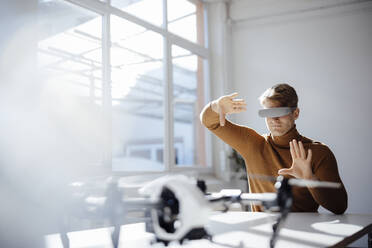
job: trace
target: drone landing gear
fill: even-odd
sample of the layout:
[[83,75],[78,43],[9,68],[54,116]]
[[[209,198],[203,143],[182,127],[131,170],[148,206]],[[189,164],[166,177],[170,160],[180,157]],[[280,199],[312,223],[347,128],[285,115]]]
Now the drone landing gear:
[[[184,241],[193,240],[197,240],[204,239],[211,240],[212,238],[212,236],[203,228],[197,228],[193,229],[189,232],[181,239],[178,242],[182,245]],[[158,237],[154,243],[162,243],[166,246],[168,246],[170,242],[171,241],[166,240],[158,239]]]
[[278,193],[277,196],[277,206],[278,204],[280,210],[280,214],[276,221],[277,222],[272,225],[273,232],[272,236],[270,240],[270,248],[274,248],[276,242],[278,237],[279,232],[283,223],[287,217],[292,205],[293,199],[291,186],[289,183],[288,179],[283,177],[278,177],[277,181],[275,185],[276,188]]
[[210,239],[213,237],[203,228],[194,228],[196,229],[193,229],[188,233],[185,235],[185,237],[180,241],[181,245],[184,240],[189,240],[206,239]]
[[[173,233],[176,232],[176,224],[179,219],[178,219],[180,204],[174,193],[167,187],[163,187],[160,197],[161,199],[160,207],[158,211],[158,218],[159,226],[165,230],[169,233]],[[194,228],[189,231],[185,236],[177,241],[181,244],[187,240],[210,239],[212,238],[203,227],[198,228]],[[167,247],[170,241],[157,238],[156,239],[155,243],[162,243]],[[202,183],[198,181],[199,187],[203,187]]]

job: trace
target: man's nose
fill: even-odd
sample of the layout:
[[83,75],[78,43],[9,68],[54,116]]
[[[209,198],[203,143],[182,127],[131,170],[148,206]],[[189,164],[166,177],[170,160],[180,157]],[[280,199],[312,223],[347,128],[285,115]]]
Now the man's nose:
[[275,121],[279,120],[280,117],[273,117],[271,118]]

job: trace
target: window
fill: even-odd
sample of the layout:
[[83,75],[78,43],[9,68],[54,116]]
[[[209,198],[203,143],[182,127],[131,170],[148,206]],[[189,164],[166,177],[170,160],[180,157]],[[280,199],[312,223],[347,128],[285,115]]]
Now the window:
[[163,21],[163,0],[111,0],[112,6],[124,11],[137,17],[147,21],[158,26],[161,26]]
[[[63,90],[68,91],[76,95],[89,98],[93,102],[100,103],[102,96],[102,46],[101,42],[102,18],[98,15],[89,11],[63,1],[51,1],[45,3],[39,17],[40,37],[38,45],[39,49],[38,56],[39,65],[47,75],[47,77],[50,83],[60,83]],[[64,18],[55,18],[55,16],[59,16]]]
[[[128,153],[123,147],[128,147],[128,143],[136,140],[145,145],[156,147],[163,147],[164,143],[164,91],[163,68],[163,36],[116,16],[112,14],[110,19],[111,35],[111,86],[112,108],[112,166],[114,171],[130,171],[134,165],[129,162],[134,159],[133,153]],[[164,170],[164,166],[163,161],[157,161],[156,156],[142,156],[142,160],[148,160],[144,163],[139,160],[136,166],[137,170],[142,164],[146,164],[146,170]],[[152,144],[151,140],[157,140],[157,142]]]
[[53,110],[60,111],[53,116],[47,118],[59,117],[55,121],[66,130],[65,136],[74,141],[74,148],[80,155],[79,161],[88,164],[101,164],[104,150],[102,127],[102,89],[103,85],[102,74],[102,16],[96,13],[61,0],[43,1],[39,2],[40,11],[38,17],[39,36],[38,47],[38,66],[42,72],[48,94],[52,96],[48,103],[53,104]]
[[201,127],[199,119],[199,114],[203,106],[204,93],[203,88],[204,83],[203,59],[189,51],[175,45],[172,45],[172,52],[173,76],[173,91],[174,117],[173,121],[174,125],[174,138],[182,138],[184,147],[182,155],[178,160],[177,166],[188,167],[188,166],[197,165],[206,166],[204,149],[205,145],[205,140],[203,136],[204,128]]
[[197,43],[197,6],[193,3],[187,0],[169,0],[168,3],[168,29],[169,31],[189,40]]
[[[92,145],[97,151],[93,160],[105,165],[117,172],[146,171],[167,171],[179,168],[198,168],[207,167],[205,133],[199,122],[198,116],[205,101],[206,73],[205,66],[208,62],[208,51],[203,45],[203,10],[201,2],[182,0],[114,0],[108,1],[56,0],[38,2],[41,9],[39,24],[43,31],[39,43],[39,64],[48,76],[48,82],[59,85],[63,91],[68,91],[100,112],[101,139]],[[163,7],[163,2],[167,2],[167,8]],[[87,128],[95,123],[89,123]]]

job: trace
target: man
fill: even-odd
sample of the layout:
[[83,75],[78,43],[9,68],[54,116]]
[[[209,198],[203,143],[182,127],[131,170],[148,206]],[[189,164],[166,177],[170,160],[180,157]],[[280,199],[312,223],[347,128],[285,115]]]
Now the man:
[[[225,119],[226,115],[246,111],[246,102],[241,99],[236,99],[237,93],[221,97],[205,106],[200,116],[203,125],[241,154],[245,161],[247,174],[255,174],[276,176],[281,175],[303,179],[338,182],[342,187],[338,189],[293,187],[293,200],[292,211],[299,212],[317,212],[319,205],[336,214],[343,214],[347,207],[347,194],[339,175],[336,160],[331,150],[325,145],[300,135],[296,128],[295,121],[299,117],[298,98],[295,89],[287,84],[277,84],[265,91],[259,99],[261,104],[264,108],[259,111],[260,116],[265,117],[267,129],[271,132],[266,135],[260,135],[251,128],[235,124]],[[254,178],[249,178],[250,193],[276,192],[273,183]],[[253,211],[261,211],[260,206],[253,206]]]

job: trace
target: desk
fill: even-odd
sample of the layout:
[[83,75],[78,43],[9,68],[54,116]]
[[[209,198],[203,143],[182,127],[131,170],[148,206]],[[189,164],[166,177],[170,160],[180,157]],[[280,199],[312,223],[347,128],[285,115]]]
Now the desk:
[[[352,214],[339,215],[311,213],[290,213],[281,230],[275,247],[280,248],[303,247],[307,248],[322,247],[344,247],[367,234],[371,235],[372,229],[372,215]],[[213,236],[214,244],[207,240],[201,240],[189,241],[182,246],[171,242],[170,247],[206,248],[249,247],[256,248],[260,247],[269,248],[269,241],[272,233],[271,224],[273,221],[274,214],[269,213],[249,212],[230,212],[226,213],[217,213],[211,216],[209,224],[206,228]],[[154,238],[153,234],[145,232],[145,224],[141,223],[122,225],[120,236],[120,248],[158,248],[165,247],[161,244],[150,245],[150,241]],[[89,231],[70,233],[71,247],[111,247],[108,230],[100,229],[106,236],[98,241],[98,229]],[[90,231],[97,243],[84,244],[81,240],[85,238],[91,242],[93,241],[86,236]],[[369,248],[372,245],[370,241]]]
[[[372,232],[372,215],[349,214],[341,215],[310,213],[290,213],[280,232],[278,240],[275,247],[279,248],[300,247],[344,247],[365,235]],[[212,215],[207,230],[214,235],[213,241],[227,246],[221,245],[204,240],[192,241],[181,247],[210,247],[216,248],[225,247],[269,247],[269,242],[272,231],[271,226],[274,214],[253,212],[230,212]],[[148,243],[153,236],[144,232],[144,224],[140,223],[123,226],[121,230],[122,234],[121,239],[121,247],[151,247]],[[175,244],[170,247],[179,247],[181,246]]]

